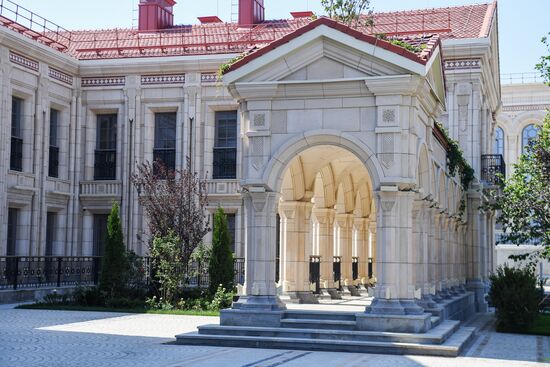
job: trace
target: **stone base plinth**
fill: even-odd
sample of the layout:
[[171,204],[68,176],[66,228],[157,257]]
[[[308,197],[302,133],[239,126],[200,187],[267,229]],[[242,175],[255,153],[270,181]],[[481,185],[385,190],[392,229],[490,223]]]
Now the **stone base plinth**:
[[486,286],[484,282],[480,280],[468,280],[466,286],[468,290],[474,293],[475,297],[475,308],[476,312],[482,313],[486,313],[488,310],[488,305],[485,299],[486,291]]
[[424,333],[431,329],[431,314],[425,313],[421,315],[387,315],[362,313],[360,314],[356,314],[356,329],[362,331],[400,332],[403,333]]
[[220,325],[225,326],[251,326],[274,327],[281,327],[281,319],[285,311],[267,311],[247,309],[227,309],[220,312]]

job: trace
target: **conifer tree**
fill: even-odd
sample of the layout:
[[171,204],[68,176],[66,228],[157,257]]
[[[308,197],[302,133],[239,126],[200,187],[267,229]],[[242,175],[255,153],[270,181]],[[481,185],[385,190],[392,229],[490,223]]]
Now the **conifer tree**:
[[106,244],[102,264],[99,288],[106,294],[108,298],[114,298],[119,297],[123,294],[125,287],[125,277],[128,266],[126,252],[119,213],[119,202],[114,202],[111,209],[111,212],[108,218]]
[[230,247],[231,240],[231,236],[228,231],[227,218],[222,208],[219,208],[214,215],[214,226],[211,253],[209,263],[210,286],[209,289],[212,294],[214,294],[220,285],[228,291],[232,291],[234,284],[234,263],[233,254]]

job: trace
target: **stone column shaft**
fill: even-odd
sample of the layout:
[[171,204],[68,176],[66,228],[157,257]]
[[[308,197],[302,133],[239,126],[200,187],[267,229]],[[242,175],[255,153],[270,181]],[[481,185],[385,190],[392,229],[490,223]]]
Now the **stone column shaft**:
[[319,248],[319,254],[321,257],[321,284],[323,288],[334,288],[333,271],[333,258],[334,254],[333,237],[333,231],[334,209],[313,208],[313,214],[316,219],[318,226],[317,241]]
[[338,254],[341,258],[341,273],[342,285],[352,285],[352,230],[353,218],[351,214],[336,214],[335,219],[335,224],[339,238],[335,239],[337,242]]

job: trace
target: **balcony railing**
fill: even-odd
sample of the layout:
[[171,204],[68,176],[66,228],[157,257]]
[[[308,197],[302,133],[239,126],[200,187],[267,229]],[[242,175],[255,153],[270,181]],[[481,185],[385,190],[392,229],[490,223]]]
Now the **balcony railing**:
[[502,155],[498,154],[493,154],[491,155],[482,155],[481,160],[481,177],[482,181],[492,185],[500,185],[505,177],[506,171],[505,163]]
[[50,146],[49,149],[49,165],[48,176],[51,177],[58,177],[59,175],[59,148],[54,146]]
[[237,152],[236,148],[214,148],[213,171],[213,179],[236,179],[236,168]]
[[23,139],[17,137],[11,136],[10,163],[10,169],[16,171],[22,171],[23,148]]
[[116,150],[95,150],[94,175],[94,180],[116,180]]
[[[153,149],[153,161],[161,163],[169,170],[173,171],[175,170],[176,150],[174,149]],[[158,174],[157,170],[156,165],[154,166],[155,174]]]

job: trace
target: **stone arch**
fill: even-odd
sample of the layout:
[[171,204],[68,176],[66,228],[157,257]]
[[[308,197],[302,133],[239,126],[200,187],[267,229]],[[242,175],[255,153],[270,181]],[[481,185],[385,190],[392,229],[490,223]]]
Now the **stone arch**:
[[382,168],[375,155],[363,142],[349,134],[331,130],[319,130],[294,137],[280,147],[271,157],[264,171],[262,181],[270,190],[280,193],[284,172],[291,160],[305,150],[318,146],[326,145],[339,147],[349,152],[358,158],[364,165],[369,175],[373,189],[377,189],[380,185],[381,180],[384,177]]
[[336,207],[338,213],[349,213],[353,212],[355,206],[354,187],[351,176],[350,174],[344,174],[337,184],[337,194]]
[[372,198],[370,193],[370,189],[366,181],[359,184],[356,191],[355,202],[355,207],[354,212],[356,217],[367,218],[371,215],[372,211]]
[[318,207],[327,208],[334,206],[336,199],[336,188],[332,168],[330,165],[326,165],[317,173],[313,185],[313,193],[315,202]]
[[302,199],[305,195],[305,183],[303,169],[301,159],[300,157],[296,157],[290,164],[288,169],[285,174],[283,178],[281,193],[282,197],[285,201],[298,201]]
[[422,144],[419,150],[417,163],[416,178],[417,187],[423,190],[422,198],[426,196],[431,192],[430,181],[430,167],[428,155],[426,145]]

